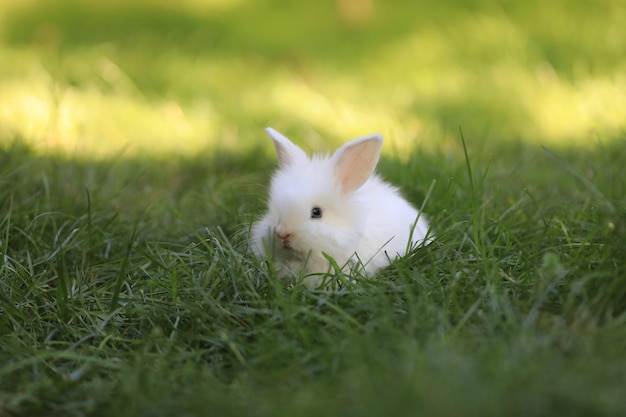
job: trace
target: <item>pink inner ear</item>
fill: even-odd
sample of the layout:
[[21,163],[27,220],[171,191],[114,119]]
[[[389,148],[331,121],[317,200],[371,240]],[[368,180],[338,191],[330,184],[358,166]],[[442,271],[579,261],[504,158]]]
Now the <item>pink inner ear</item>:
[[378,160],[382,141],[376,138],[365,140],[361,140],[356,143],[349,143],[345,147],[340,149],[338,159],[336,165],[336,174],[342,193],[349,193],[355,191],[363,185],[369,178],[373,172]]

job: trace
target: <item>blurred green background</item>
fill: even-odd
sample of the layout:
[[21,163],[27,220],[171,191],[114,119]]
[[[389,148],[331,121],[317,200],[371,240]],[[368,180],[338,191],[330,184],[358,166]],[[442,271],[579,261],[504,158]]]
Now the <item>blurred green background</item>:
[[0,4],[0,141],[25,140],[43,153],[51,150],[92,157],[122,153],[129,155],[145,152],[167,154],[226,149],[245,152],[261,143],[269,149],[261,129],[269,125],[285,131],[311,150],[374,131],[387,136],[386,153],[421,146],[440,150],[458,142],[458,127],[477,143],[517,141],[582,145],[619,138],[626,128],[626,4],[623,0],[435,1],[326,0],[276,1],[227,0],[49,1],[25,0]]

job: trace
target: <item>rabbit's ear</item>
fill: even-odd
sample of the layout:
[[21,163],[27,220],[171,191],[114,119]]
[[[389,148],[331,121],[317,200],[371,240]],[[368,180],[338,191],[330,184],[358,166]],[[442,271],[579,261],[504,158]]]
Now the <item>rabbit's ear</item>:
[[280,167],[282,168],[286,167],[299,160],[306,160],[307,158],[306,154],[303,150],[293,143],[286,137],[274,129],[269,127],[265,129],[265,130],[274,143]]
[[383,141],[383,137],[378,134],[372,134],[367,136],[361,137],[347,143],[337,150],[333,156],[335,163],[335,177],[343,193],[353,192],[362,186],[369,178],[373,172],[377,164],[381,150]]

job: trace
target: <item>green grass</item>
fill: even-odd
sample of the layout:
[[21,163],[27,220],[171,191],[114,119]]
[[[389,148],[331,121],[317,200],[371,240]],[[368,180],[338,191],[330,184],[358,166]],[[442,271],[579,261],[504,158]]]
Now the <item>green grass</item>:
[[[625,8],[620,2],[446,2],[377,3],[369,21],[337,13],[333,2],[301,2],[281,7],[268,2],[185,1],[177,9],[157,1],[96,3],[34,1],[0,7],[0,416],[150,416],[193,415],[318,416],[435,415],[439,416],[624,415],[626,408],[626,183],[623,166],[626,159]],[[263,209],[267,183],[276,160],[261,129],[269,124],[282,129],[307,149],[326,149],[359,134],[380,130],[387,138],[379,172],[425,210],[438,236],[435,242],[394,263],[375,277],[333,292],[311,291],[302,285],[279,281],[248,253],[247,236],[251,222]]]

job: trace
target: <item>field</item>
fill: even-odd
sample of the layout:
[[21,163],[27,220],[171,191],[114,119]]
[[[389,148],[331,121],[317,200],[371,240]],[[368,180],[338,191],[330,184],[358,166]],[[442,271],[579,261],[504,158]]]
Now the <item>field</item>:
[[[372,0],[298,1],[211,0],[108,2],[27,0],[0,4],[0,416],[437,416],[626,416],[626,4],[619,0],[385,2]],[[268,125],[279,129],[307,150],[329,150],[354,137],[377,131],[386,138],[378,171],[429,217],[438,238],[369,279],[357,277],[336,291],[310,290],[300,282],[282,282],[248,251],[247,237],[251,223],[264,209],[269,178],[277,163],[271,142],[262,131]]]

